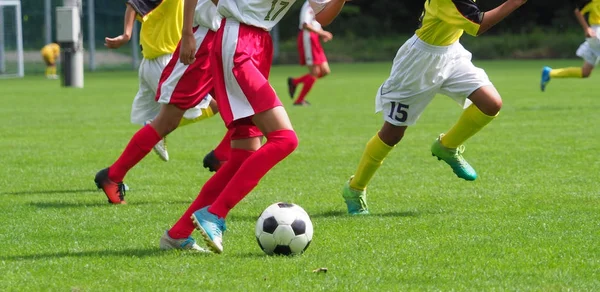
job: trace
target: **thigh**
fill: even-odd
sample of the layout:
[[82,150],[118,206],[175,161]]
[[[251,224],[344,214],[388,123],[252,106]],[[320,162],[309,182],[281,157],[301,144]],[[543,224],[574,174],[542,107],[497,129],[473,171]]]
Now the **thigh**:
[[227,126],[237,119],[242,119],[273,108],[282,105],[276,93],[269,83],[268,78],[272,60],[272,45],[268,32],[236,22],[227,20],[217,34],[215,41],[215,48],[211,60],[214,65],[213,69],[215,81],[215,92],[221,115]]
[[440,89],[440,93],[441,93],[451,98],[464,108],[471,103],[466,99],[476,90],[485,86],[493,86],[484,70],[473,65],[469,58],[459,58],[455,63],[449,75],[445,80]]
[[162,104],[172,104],[183,110],[192,108],[199,104],[213,89],[213,75],[211,71],[210,60],[209,56],[213,46],[214,32],[202,27],[195,28],[194,34],[196,41],[196,59],[191,65],[185,65],[179,61],[179,45],[161,75],[156,96],[156,100]]

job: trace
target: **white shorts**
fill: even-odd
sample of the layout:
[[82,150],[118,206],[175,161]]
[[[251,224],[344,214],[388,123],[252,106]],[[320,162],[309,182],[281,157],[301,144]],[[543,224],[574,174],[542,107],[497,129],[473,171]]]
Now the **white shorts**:
[[170,54],[166,54],[153,59],[149,59],[143,58],[140,64],[138,73],[139,83],[139,89],[132,103],[131,116],[131,123],[142,125],[149,120],[153,119],[158,115],[161,106],[155,99],[159,81],[163,70],[170,60],[172,55]]
[[586,62],[595,66],[600,62],[600,26],[595,25],[591,27],[596,31],[596,38],[587,38],[585,42],[581,44],[577,51],[576,50],[576,55],[582,58]]
[[471,61],[472,55],[458,42],[448,46],[432,46],[422,41],[414,34],[399,50],[395,58],[390,76],[379,88],[376,98],[376,112],[383,112],[384,120],[396,126],[409,126],[415,124],[427,105],[431,102],[436,94],[440,93],[453,99],[461,106],[466,107],[472,103],[466,98],[476,90],[484,86],[492,85],[486,73],[481,69],[474,66]]
[[[139,89],[132,103],[131,116],[131,123],[136,124],[143,125],[157,116],[161,108],[161,104],[156,101],[156,94],[160,78],[163,70],[169,62],[172,56],[171,54],[166,54],[153,59],[142,59],[140,64],[138,73],[139,81]],[[184,113],[184,118],[189,119],[194,119],[202,115],[202,109],[206,109],[209,105],[212,97],[208,94],[197,106],[189,109]]]

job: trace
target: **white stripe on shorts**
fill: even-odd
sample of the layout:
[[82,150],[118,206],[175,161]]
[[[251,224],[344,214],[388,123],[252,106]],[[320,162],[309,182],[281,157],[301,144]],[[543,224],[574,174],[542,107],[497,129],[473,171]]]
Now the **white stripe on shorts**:
[[314,61],[312,50],[311,36],[311,32],[307,30],[303,30],[303,47],[306,65],[312,66]]
[[[179,81],[186,71],[189,66],[184,64],[178,59],[171,73],[167,78],[161,85],[161,95],[158,100],[158,103],[165,104],[169,104],[172,95]],[[207,34],[208,30],[207,28],[200,26],[194,33],[195,40],[196,44],[196,52],[198,51]],[[174,56],[175,58],[179,58],[179,56]]]
[[234,56],[236,51],[238,40],[240,23],[234,20],[228,18],[226,21],[223,35],[222,46],[222,57],[224,80],[228,99],[231,111],[233,116],[233,120],[237,120],[243,118],[254,115],[255,113],[248,99],[243,92],[238,82],[233,74],[234,62]]

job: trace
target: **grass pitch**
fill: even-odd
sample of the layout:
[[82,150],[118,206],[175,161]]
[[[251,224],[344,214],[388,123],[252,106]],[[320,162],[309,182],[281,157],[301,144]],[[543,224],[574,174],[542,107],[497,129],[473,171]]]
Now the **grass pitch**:
[[[113,163],[138,127],[129,123],[130,104],[138,86],[136,72],[86,73],[85,89],[62,89],[57,82],[34,76],[19,80],[0,80],[0,210],[0,290],[59,290],[88,291],[107,290],[308,291],[499,290],[600,290],[600,216],[598,116],[600,84],[596,75],[587,80],[553,80],[544,94],[538,90],[542,62],[480,62],[504,98],[504,107],[499,117],[479,134],[466,143],[465,156],[480,174],[475,183],[459,180],[447,165],[432,158],[428,149],[438,134],[449,129],[461,112],[449,98],[438,96],[385,162],[369,186],[370,217],[347,217],[340,193],[342,185],[354,171],[366,142],[380,128],[382,117],[374,113],[374,94],[389,72],[391,63],[332,65],[333,75],[318,81],[310,95],[311,107],[292,107],[284,83],[288,76],[306,73],[298,66],[273,67],[271,80],[289,112],[301,141],[298,150],[271,171],[251,194],[230,213],[222,256],[159,251],[157,242],[164,231],[177,220],[211,174],[202,168],[201,158],[214,147],[225,131],[219,117],[177,130],[168,137],[171,161],[165,164],[152,153],[127,175],[129,205],[111,206],[92,183],[95,172]],[[290,258],[264,256],[253,236],[255,220],[264,208],[277,200],[298,203],[311,215],[315,229],[314,241],[304,255]],[[580,65],[580,60],[547,62],[553,66]],[[328,273],[311,272],[325,266]]]

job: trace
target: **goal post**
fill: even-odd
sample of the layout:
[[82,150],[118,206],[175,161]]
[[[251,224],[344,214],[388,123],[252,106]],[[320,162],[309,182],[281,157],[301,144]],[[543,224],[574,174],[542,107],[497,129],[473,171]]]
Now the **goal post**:
[[21,13],[21,0],[0,0],[0,78],[24,77],[24,61]]

